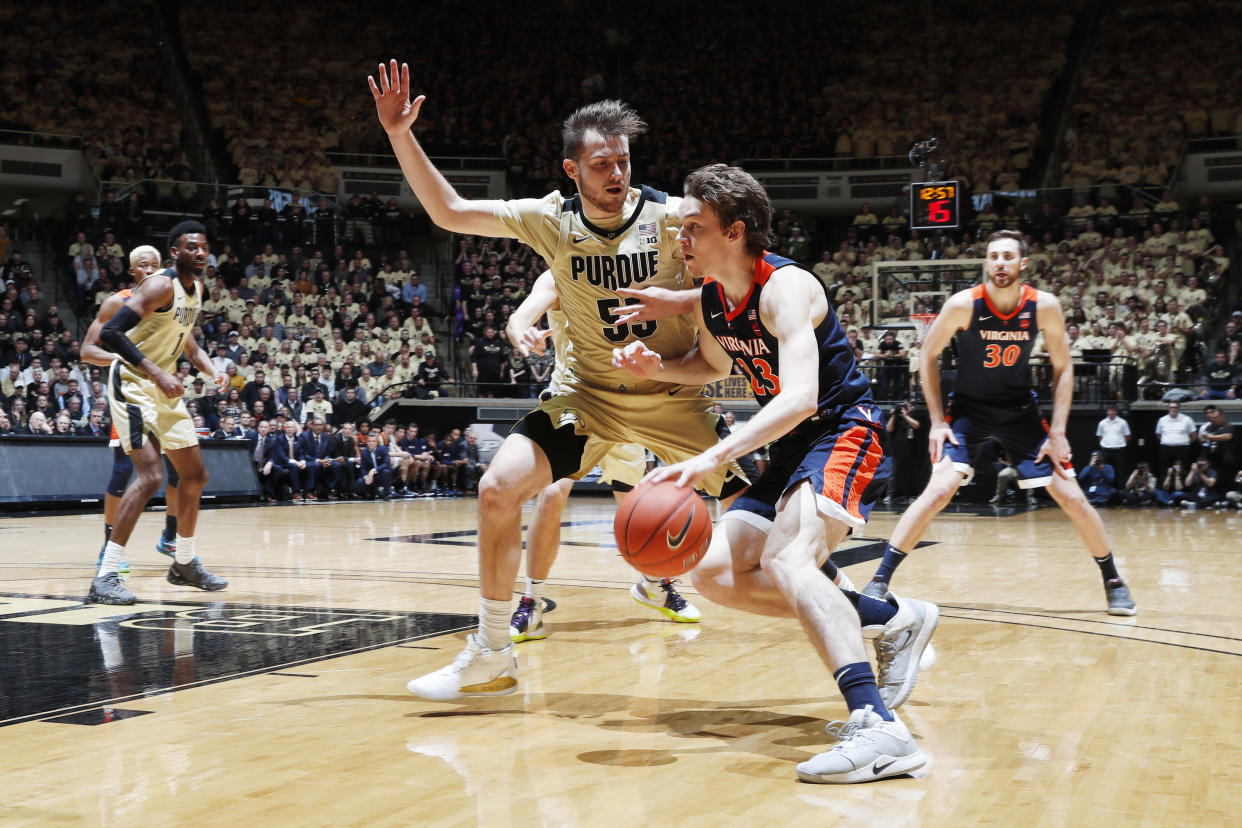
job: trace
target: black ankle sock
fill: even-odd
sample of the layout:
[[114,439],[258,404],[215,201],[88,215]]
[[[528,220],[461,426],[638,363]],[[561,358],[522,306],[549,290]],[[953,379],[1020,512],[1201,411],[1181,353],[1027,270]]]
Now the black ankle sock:
[[109,542],[113,529],[113,525],[106,523],[105,526],[105,543]]
[[1113,580],[1121,581],[1120,576],[1116,568],[1113,556],[1111,552],[1104,557],[1096,557],[1094,559],[1100,569],[1103,579],[1106,583]]
[[829,579],[835,581],[839,573],[838,567],[828,558],[819,568]]
[[880,566],[873,577],[873,580],[885,582],[886,583],[892,580],[892,577],[896,569],[908,555],[888,544],[885,551],[882,562]]
[[177,517],[172,515],[166,515],[166,520],[163,535],[164,542],[171,543],[175,541],[177,533]]

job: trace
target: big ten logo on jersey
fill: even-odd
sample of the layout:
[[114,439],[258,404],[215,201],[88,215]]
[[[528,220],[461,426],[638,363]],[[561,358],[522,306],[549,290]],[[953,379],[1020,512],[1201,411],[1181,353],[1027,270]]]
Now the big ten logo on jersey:
[[645,244],[654,245],[658,243],[658,238],[656,224],[652,222],[650,223],[640,223],[638,226],[639,244]]
[[654,249],[630,253],[621,253],[613,255],[573,255],[570,259],[571,276],[575,282],[583,278],[590,284],[612,290],[632,287],[654,277],[657,271],[659,251]]

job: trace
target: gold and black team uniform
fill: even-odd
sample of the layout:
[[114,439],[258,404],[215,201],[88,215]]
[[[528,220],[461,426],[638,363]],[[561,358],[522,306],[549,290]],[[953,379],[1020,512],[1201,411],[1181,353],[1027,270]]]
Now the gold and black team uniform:
[[[1046,458],[1036,464],[1035,459],[1048,434],[1048,424],[1039,409],[1028,366],[1030,355],[1038,329],[1037,318],[1038,293],[1032,286],[1023,284],[1018,306],[1009,314],[1002,314],[991,304],[984,285],[972,289],[973,308],[970,325],[955,335],[958,371],[955,390],[950,396],[945,416],[960,444],[945,443],[945,452],[958,471],[970,477],[974,473],[971,458],[983,442],[995,438],[1018,471],[1020,488],[1035,488],[1049,485],[1053,475],[1052,461]],[[1064,470],[1067,475],[1074,476],[1074,469],[1067,464]]]
[[[566,200],[558,191],[541,198],[500,202],[495,215],[514,237],[532,246],[551,266],[568,339],[558,393],[540,404],[514,428],[540,445],[550,461],[554,478],[582,476],[617,444],[639,443],[669,465],[701,453],[717,442],[724,421],[712,412],[700,386],[685,386],[638,378],[611,366],[612,350],[639,339],[667,359],[676,359],[694,347],[698,335],[692,318],[685,314],[657,321],[618,324],[613,315],[627,303],[615,290],[655,286],[676,290],[688,287],[678,244],[677,199],[647,187],[629,190],[625,215],[601,227],[585,217],[579,195]],[[708,493],[728,496],[747,484],[735,462],[718,470],[701,484]]]
[[[115,360],[111,366],[107,392],[110,412],[121,446],[127,454],[142,446],[145,434],[155,437],[164,451],[192,447],[199,442],[183,398],[168,399],[148,376],[121,360]],[[143,319],[129,332],[128,337],[142,354],[168,373],[174,374],[187,337],[191,336],[202,306],[202,285],[196,279],[192,296],[185,290],[174,270],[170,269],[149,278],[170,277],[175,297],[168,307],[156,310]]]

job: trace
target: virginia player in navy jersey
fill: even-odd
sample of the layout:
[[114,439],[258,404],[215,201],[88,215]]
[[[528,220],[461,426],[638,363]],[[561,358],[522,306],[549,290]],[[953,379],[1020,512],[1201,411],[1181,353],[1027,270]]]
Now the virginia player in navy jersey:
[[[705,278],[694,310],[700,333],[697,349],[667,362],[640,340],[614,352],[614,364],[643,378],[697,385],[728,376],[735,364],[747,373],[762,409],[745,425],[696,457],[651,472],[647,480],[670,479],[691,486],[734,459],[771,442],[771,462],[761,478],[732,505],[721,520],[705,558],[691,574],[699,591],[718,603],[769,616],[797,617],[836,680],[852,713],[836,747],[798,765],[798,777],[811,782],[846,783],[904,774],[925,764],[925,758],[903,723],[891,712],[912,690],[920,657],[938,621],[938,609],[932,604],[890,596],[881,601],[835,588],[817,569],[852,527],[862,527],[874,500],[883,493],[890,468],[885,433],[866,378],[859,371],[821,280],[792,261],[764,251],[773,210],[761,185],[743,170],[718,164],[699,169],[687,177],[678,238],[690,275]],[[860,620],[879,636],[880,686],[865,656]]]
[[[1036,290],[1020,281],[1028,264],[1026,243],[1018,232],[1006,230],[991,234],[987,245],[985,283],[950,296],[930,329],[920,353],[920,373],[931,422],[928,444],[934,471],[926,489],[901,517],[875,576],[863,592],[869,595],[884,595],[896,567],[915,546],[935,515],[947,505],[957,490],[973,473],[970,457],[978,445],[993,438],[999,441],[1018,470],[1021,488],[1044,487],[1067,514],[1101,570],[1110,615],[1136,615],[1135,605],[1116,569],[1104,524],[1075,481],[1066,429],[1073,388],[1073,373],[1061,306],[1053,295]],[[1041,414],[1030,380],[1028,361],[1036,333],[1042,332],[1053,371],[1054,405],[1050,424]],[[936,360],[955,335],[958,352],[956,389],[943,409]]]

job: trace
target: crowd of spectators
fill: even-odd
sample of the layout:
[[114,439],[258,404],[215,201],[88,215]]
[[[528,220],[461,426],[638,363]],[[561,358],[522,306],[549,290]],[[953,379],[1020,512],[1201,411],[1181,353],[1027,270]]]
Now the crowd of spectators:
[[161,178],[174,182],[191,175],[182,153],[181,118],[171,100],[163,75],[163,62],[153,57],[149,35],[154,7],[150,2],[97,3],[5,5],[0,11],[0,30],[5,31],[5,48],[0,51],[0,123],[9,128],[82,137],[83,147],[101,181],[130,181]]
[[416,423],[402,428],[393,419],[376,428],[368,420],[346,421],[337,430],[330,427],[321,416],[311,416],[303,430],[295,420],[278,417],[257,422],[252,428],[233,426],[230,432],[212,434],[213,439],[248,440],[260,478],[261,498],[269,503],[278,501],[311,502],[321,500],[456,497],[477,493],[478,480],[488,467],[481,457],[477,434],[471,429],[454,429],[438,438],[435,433],[420,434]]
[[[674,189],[690,169],[713,160],[745,158],[900,156],[930,131],[953,145],[960,161],[952,172],[980,189],[1016,184],[1048,139],[1039,126],[1046,97],[1066,63],[1067,40],[1081,4],[1038,0],[989,16],[968,5],[939,6],[932,21],[901,6],[800,8],[796,22],[782,13],[756,15],[742,0],[726,0],[705,17],[692,8],[648,0],[629,5],[625,16],[604,24],[587,60],[579,50],[543,49],[532,44],[581,41],[580,23],[558,6],[523,8],[521,15],[497,0],[472,6],[473,17],[505,21],[464,39],[426,36],[460,27],[460,9],[446,5],[421,7],[416,20],[394,20],[391,15],[359,13],[355,6],[328,2],[291,17],[279,9],[231,8],[196,0],[182,4],[180,25],[191,70],[202,84],[213,127],[221,130],[232,162],[243,183],[271,182],[332,192],[339,177],[333,153],[389,153],[363,79],[390,55],[409,62],[415,89],[428,96],[416,129],[429,151],[445,155],[504,155],[514,194],[538,194],[565,184],[560,171],[560,121],[575,106],[604,95],[619,95],[634,105],[653,127],[640,148],[644,182]],[[215,43],[219,31],[281,31],[282,37],[268,40],[264,59],[283,68],[278,84]],[[478,55],[520,55],[532,95],[513,95],[509,67],[502,61],[478,60]],[[718,86],[720,54],[746,53],[748,71],[736,74],[726,93]],[[701,90],[694,120],[687,122],[679,102],[688,88]],[[909,65],[924,62],[937,66],[924,82],[910,83]],[[307,63],[302,52],[310,41],[317,46],[317,60]],[[351,58],[360,42],[367,44],[371,60]],[[766,117],[754,118],[755,100],[765,101]],[[781,43],[781,49],[753,49],[755,42]]]
[[1111,406],[1097,427],[1098,448],[1078,472],[1078,480],[1091,503],[1098,505],[1127,505],[1140,506],[1242,508],[1242,470],[1238,464],[1237,430],[1217,405],[1204,405],[1202,424],[1182,411],[1179,403],[1169,402],[1167,413],[1156,422],[1154,433],[1158,446],[1158,458],[1155,466],[1145,460],[1130,466],[1131,445],[1135,436],[1126,420]]
[[[1024,279],[1058,297],[1064,309],[1072,356],[1079,361],[1086,352],[1136,369],[1140,384],[1162,388],[1175,381],[1192,386],[1196,395],[1233,399],[1242,376],[1242,308],[1229,319],[1222,305],[1231,263],[1212,232],[1214,209],[1206,197],[1187,210],[1166,192],[1153,209],[1138,200],[1122,215],[1106,196],[1077,195],[1068,209],[1058,210],[1047,201],[1020,211],[1016,205],[987,204],[960,233],[936,237],[913,232],[895,207],[882,217],[866,204],[836,248],[825,250],[811,269],[830,287],[838,316],[856,342],[859,357],[883,364],[907,364],[911,378],[917,365],[917,332],[904,326],[887,344],[884,325],[870,325],[873,318],[903,321],[911,314],[934,313],[940,308],[925,306],[914,294],[917,288],[933,288],[932,281],[909,276],[910,289],[899,286],[873,297],[873,262],[972,259],[982,257],[987,235],[1000,228],[1023,231],[1029,243],[1030,266]],[[1034,353],[1043,354],[1041,339]]]
[[1080,73],[1082,84],[1073,109],[1062,182],[1066,186],[1088,186],[1107,182],[1136,186],[1167,186],[1184,140],[1242,133],[1242,67],[1222,44],[1242,41],[1242,21],[1232,0],[1207,0],[1193,3],[1132,0],[1106,5],[1093,54],[1085,62]]

